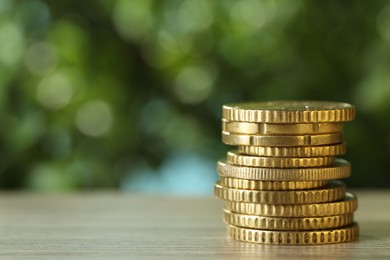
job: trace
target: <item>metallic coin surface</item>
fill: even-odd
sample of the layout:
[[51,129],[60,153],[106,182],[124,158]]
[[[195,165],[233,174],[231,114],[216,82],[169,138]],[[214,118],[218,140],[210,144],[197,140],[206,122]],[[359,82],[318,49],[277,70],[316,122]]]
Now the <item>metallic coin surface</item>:
[[321,146],[312,146],[290,147],[277,147],[255,146],[239,146],[238,149],[239,153],[247,155],[259,156],[272,157],[314,157],[333,156],[345,154],[346,150],[346,146],[345,142],[340,144]]
[[227,162],[230,164],[243,166],[273,168],[301,168],[312,167],[327,166],[332,165],[335,161],[335,157],[299,157],[295,158],[289,157],[263,157],[244,155],[240,154],[236,151],[229,151],[227,154]]
[[279,205],[271,204],[267,204],[249,203],[228,201],[226,204],[227,209],[233,212],[250,215],[266,216],[281,217],[315,217],[350,214],[356,211],[358,206],[357,196],[353,193],[347,192],[344,199],[340,201],[312,204]]
[[322,134],[328,133],[343,132],[343,123],[328,123],[296,124],[281,124],[261,123],[239,122],[235,122],[227,121],[223,119],[222,122],[222,131],[231,133],[249,135],[289,135]]
[[333,122],[341,122],[354,120],[355,114],[355,107],[347,103],[315,101],[273,101],[271,102],[257,102],[237,103],[224,105],[222,109],[222,118],[231,121],[249,122],[270,123],[310,123]]
[[340,181],[330,181],[326,186],[317,189],[307,190],[276,191],[247,190],[230,188],[223,186],[218,182],[214,185],[214,193],[216,197],[222,200],[230,201],[254,203],[269,204],[310,204],[315,203],[330,202],[344,199],[346,190],[345,184]]
[[322,187],[328,183],[325,181],[304,181],[300,182],[278,181],[263,181],[232,178],[220,176],[220,184],[226,187],[239,189],[256,190],[297,190],[310,189]]
[[354,224],[343,227],[332,229],[309,231],[276,231],[253,229],[243,228],[231,225],[228,225],[227,230],[229,237],[240,241],[263,244],[271,244],[294,245],[315,245],[348,242],[357,240],[359,235],[359,228],[357,223],[352,223]]
[[248,135],[232,134],[227,132],[222,132],[222,142],[229,145],[259,146],[282,147],[310,146],[317,146],[324,145],[337,144],[342,143],[343,139],[343,134],[340,132],[327,134],[309,135]]
[[237,213],[232,212],[227,209],[224,209],[223,220],[228,224],[240,227],[268,230],[290,231],[309,230],[319,230],[335,228],[346,226],[352,224],[353,220],[353,213],[341,215],[337,215],[317,217],[274,217],[264,216],[248,215]]
[[349,177],[351,173],[351,164],[345,160],[337,158],[332,166],[309,168],[275,168],[253,167],[240,166],[227,163],[226,160],[220,160],[217,165],[217,171],[222,176],[234,178],[267,181],[310,181],[323,180],[340,179]]

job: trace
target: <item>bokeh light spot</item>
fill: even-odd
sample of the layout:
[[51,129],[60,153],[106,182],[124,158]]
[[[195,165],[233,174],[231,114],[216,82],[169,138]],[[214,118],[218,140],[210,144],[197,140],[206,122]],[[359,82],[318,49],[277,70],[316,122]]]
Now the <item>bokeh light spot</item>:
[[214,14],[211,7],[211,2],[206,0],[199,0],[195,1],[191,0],[186,0],[181,5],[177,14],[178,18],[177,24],[181,27],[182,31],[187,33],[190,32],[196,32],[205,30],[209,28],[212,23],[214,18]]
[[275,11],[276,7],[273,1],[271,0],[260,1],[256,0],[245,0],[241,1],[238,1],[234,3],[230,11],[230,16],[233,22],[243,25],[248,30],[255,31],[262,28],[265,24],[271,20]]
[[144,45],[142,49],[144,57],[149,64],[154,67],[161,68],[165,68],[170,66],[176,63],[182,59],[186,55],[190,52],[192,47],[192,43],[191,39],[187,38],[182,38],[178,37],[170,32],[166,30],[162,29],[155,35],[157,39],[153,42],[149,42],[149,45]]
[[20,28],[16,25],[12,23],[3,23],[0,27],[0,62],[7,67],[12,67],[18,64],[24,50],[24,37],[22,32]]
[[212,69],[206,69],[205,67],[195,66],[191,66],[189,67],[185,67],[177,76],[175,81],[174,92],[177,97],[180,101],[184,103],[195,104],[203,101],[207,98],[211,91],[216,77],[216,72]]
[[74,181],[73,176],[65,172],[64,168],[59,165],[54,165],[50,163],[42,163],[33,168],[29,179],[28,184],[32,189],[44,191],[56,191],[63,190],[61,191],[71,190],[75,185]]
[[44,75],[48,73],[55,69],[58,60],[56,51],[54,46],[47,42],[38,42],[31,45],[27,50],[25,56],[25,64],[30,73],[38,75]]
[[58,72],[48,76],[43,79],[38,86],[37,91],[37,98],[40,103],[47,108],[55,110],[63,107],[68,105],[73,95],[73,89],[70,81],[68,77],[61,73]]
[[88,102],[81,107],[77,113],[75,120],[75,123],[78,129],[85,135],[97,137],[102,135],[109,131],[112,125],[113,118],[110,106],[106,102],[99,100],[94,100]]
[[124,37],[131,40],[138,40],[142,38],[151,28],[153,20],[153,17],[151,9],[151,0],[118,0],[113,12],[113,20],[116,28],[119,33]]
[[60,60],[61,60],[61,64],[70,64],[73,66],[77,66],[81,69],[85,56],[81,53],[86,53],[90,42],[90,33],[83,25],[85,21],[81,16],[78,20],[66,19],[57,20],[51,27],[50,36],[50,41],[55,47]]

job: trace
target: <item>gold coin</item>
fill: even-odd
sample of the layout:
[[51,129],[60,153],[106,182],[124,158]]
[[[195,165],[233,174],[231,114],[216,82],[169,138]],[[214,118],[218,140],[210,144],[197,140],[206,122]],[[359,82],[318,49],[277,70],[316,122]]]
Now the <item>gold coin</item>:
[[359,229],[358,224],[354,222],[352,225],[333,229],[310,231],[275,231],[243,228],[231,225],[227,226],[228,235],[230,238],[246,242],[265,244],[305,245],[312,245],[327,244],[347,242],[357,240],[359,235]]
[[253,146],[239,146],[238,149],[239,153],[243,154],[256,156],[277,157],[315,157],[332,156],[345,154],[346,150],[346,146],[345,142],[340,144],[323,146],[313,146],[291,147],[275,147]]
[[332,165],[335,161],[335,157],[310,157],[306,158],[300,157],[302,158],[280,157],[263,157],[243,155],[238,153],[235,151],[229,151],[227,154],[227,162],[230,164],[245,166],[257,167],[282,168],[299,168],[310,167],[327,166]]
[[330,166],[313,168],[270,168],[248,167],[229,164],[224,160],[220,160],[218,163],[217,168],[218,173],[222,176],[234,178],[267,181],[312,181],[323,180],[340,179],[349,177],[351,173],[351,167],[349,163],[343,159],[337,158],[334,165]]
[[241,189],[236,189],[225,187],[218,182],[214,185],[214,193],[217,198],[224,200],[230,201],[254,203],[269,204],[306,204],[328,202],[344,199],[346,190],[345,183],[338,181],[330,181],[325,187],[309,190],[276,191],[245,190]]
[[297,182],[275,181],[267,181],[249,180],[233,178],[225,177],[220,175],[220,184],[225,187],[241,189],[252,190],[297,190],[310,189],[322,187],[328,183],[325,181],[307,181]]
[[297,230],[316,230],[336,228],[352,224],[353,220],[353,213],[341,215],[326,216],[318,217],[288,217],[290,218],[262,216],[249,215],[234,213],[224,208],[224,213],[223,218],[225,223],[236,226],[247,228],[251,228],[258,229],[286,231]]
[[355,194],[348,192],[345,195],[344,200],[335,202],[320,203],[314,204],[306,204],[286,205],[264,204],[252,203],[236,202],[228,201],[226,205],[227,209],[233,212],[250,215],[266,216],[281,217],[316,217],[325,216],[340,215],[349,214],[355,212],[358,206],[357,198]]
[[260,123],[238,122],[233,122],[222,119],[222,131],[236,134],[255,135],[294,135],[317,134],[334,133],[343,131],[343,123],[325,123],[303,124],[278,124]]
[[310,146],[315,146],[335,144],[341,143],[343,140],[343,135],[341,132],[335,133],[326,134],[310,135],[245,135],[233,134],[226,132],[222,132],[222,142],[229,145],[259,146],[282,147]]
[[355,107],[346,103],[315,101],[274,101],[272,102],[253,102],[229,104],[223,106],[222,111],[222,118],[228,121],[252,122],[265,123],[311,123],[334,122],[341,122],[354,120],[355,114]]

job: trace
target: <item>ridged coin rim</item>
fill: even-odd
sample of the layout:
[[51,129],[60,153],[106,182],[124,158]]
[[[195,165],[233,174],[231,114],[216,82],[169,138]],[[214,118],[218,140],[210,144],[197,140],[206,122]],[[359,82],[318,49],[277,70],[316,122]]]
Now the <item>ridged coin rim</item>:
[[238,150],[240,154],[250,155],[254,156],[277,157],[319,157],[334,156],[341,155],[346,153],[346,146],[345,142],[340,144],[321,146],[312,146],[290,147],[277,147],[255,146],[238,146]]
[[348,178],[351,174],[351,164],[345,160],[336,157],[335,163],[332,165],[324,167],[302,168],[270,168],[260,167],[240,166],[227,163],[224,159],[217,162],[217,170],[220,175],[223,176],[235,178],[255,180],[268,181],[305,181],[326,180]]
[[272,191],[250,190],[239,189],[235,189],[223,186],[218,182],[215,183],[214,188],[214,193],[217,198],[227,201],[246,202],[250,203],[271,204],[307,204],[329,202],[345,199],[346,187],[344,183],[340,181],[330,181],[325,187],[309,190]]
[[263,244],[299,245],[311,245],[330,244],[348,242],[357,240],[359,236],[359,229],[358,224],[355,222],[351,225],[339,228],[333,229],[310,231],[275,231],[243,228],[231,225],[227,225],[227,232],[229,237],[236,240],[247,242]]
[[281,217],[315,217],[348,214],[356,211],[358,207],[358,203],[357,196],[353,193],[346,191],[345,198],[341,201],[322,203],[305,204],[285,205],[266,204],[250,203],[227,201],[226,208],[233,212],[250,215],[266,216]]
[[251,135],[307,135],[322,134],[329,133],[342,132],[344,128],[344,124],[340,122],[332,123],[312,123],[282,124],[262,123],[240,122],[232,121],[228,121],[222,118],[222,131],[238,134]]
[[277,217],[263,216],[249,215],[232,212],[225,208],[223,212],[223,219],[226,224],[228,224],[240,227],[255,229],[286,231],[316,230],[337,228],[345,226],[352,224],[353,220],[353,213],[346,214],[340,215],[336,215],[316,217]]
[[250,135],[234,134],[227,132],[222,132],[222,142],[228,145],[260,146],[281,147],[289,147],[312,146],[318,146],[335,144],[342,143],[343,139],[343,134],[342,132],[322,134],[310,135]]
[[230,164],[244,166],[256,167],[275,168],[299,168],[314,167],[327,166],[332,165],[335,161],[335,157],[331,156],[325,157],[263,157],[247,155],[240,154],[238,151],[227,151],[227,162]]
[[327,184],[327,181],[303,181],[299,182],[273,181],[268,181],[250,180],[220,176],[220,182],[222,186],[239,189],[256,190],[296,190],[311,189],[323,187]]
[[[236,103],[223,105],[222,110],[222,118],[231,121],[255,122],[264,123],[310,123],[333,122],[341,122],[350,121],[354,119],[356,111],[354,106],[350,104],[337,102],[305,101],[274,101],[272,102],[256,102]],[[322,104],[323,108],[310,108],[311,105],[317,107]],[[298,104],[303,107],[301,109],[293,106]]]

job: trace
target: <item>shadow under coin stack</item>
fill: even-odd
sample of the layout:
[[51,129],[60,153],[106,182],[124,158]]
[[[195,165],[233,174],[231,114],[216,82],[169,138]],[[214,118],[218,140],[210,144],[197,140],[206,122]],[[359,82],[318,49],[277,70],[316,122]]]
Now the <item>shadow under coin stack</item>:
[[356,240],[359,232],[357,223],[353,222],[353,214],[357,207],[357,199],[355,195],[346,191],[345,184],[337,179],[350,177],[351,167],[347,161],[334,157],[346,153],[346,146],[343,140],[343,122],[353,120],[355,115],[355,107],[345,103],[312,101],[277,101],[273,102],[246,103],[223,105],[222,139],[225,144],[238,146],[238,150],[228,152],[227,159],[218,162],[218,172],[221,180],[215,184],[215,196],[227,202],[224,211],[224,220],[227,225],[228,237],[242,241],[265,244],[325,244],[346,242]]

